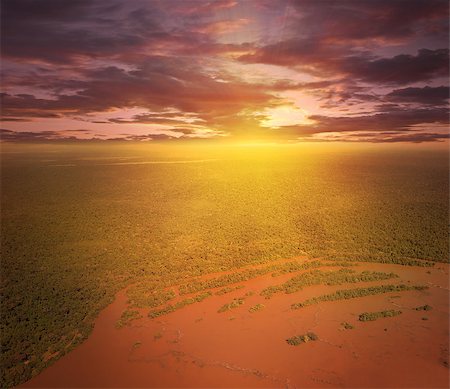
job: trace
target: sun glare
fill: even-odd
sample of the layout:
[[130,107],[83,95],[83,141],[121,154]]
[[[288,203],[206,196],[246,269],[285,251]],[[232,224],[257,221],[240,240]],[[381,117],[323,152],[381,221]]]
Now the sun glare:
[[261,120],[261,125],[265,127],[276,128],[286,126],[305,125],[309,125],[314,124],[314,121],[308,118],[309,114],[307,110],[291,105],[282,105],[272,108],[268,108],[264,111],[265,119]]

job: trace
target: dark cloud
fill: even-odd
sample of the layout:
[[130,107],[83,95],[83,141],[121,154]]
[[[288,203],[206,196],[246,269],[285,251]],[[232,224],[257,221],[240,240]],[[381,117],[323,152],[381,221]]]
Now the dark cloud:
[[243,55],[239,59],[244,62],[251,63],[262,63],[286,66],[300,69],[317,76],[323,76],[338,75],[366,82],[392,84],[406,84],[429,80],[436,77],[443,77],[448,76],[449,68],[449,49],[430,50],[426,49],[420,49],[416,55],[402,54],[389,58],[383,58],[375,59],[365,53],[353,52],[346,47],[335,46],[330,48],[314,41],[304,40],[291,40],[278,43],[258,49],[255,53]]
[[412,143],[435,142],[441,142],[450,138],[450,134],[436,133],[413,133],[383,132],[357,132],[353,133],[349,133],[335,135],[319,138],[312,136],[306,136],[300,139],[309,141],[320,142],[334,142],[338,141],[351,142],[386,143],[394,143],[407,142]]
[[171,135],[165,134],[144,134],[142,135],[128,135],[124,137],[126,138],[120,138],[121,140],[132,141],[152,141],[171,140],[175,140],[178,138]]
[[77,140],[78,138],[71,136],[66,136],[62,133],[57,131],[41,131],[37,132],[25,131],[13,131],[5,129],[0,129],[0,140],[8,142],[9,141],[41,141],[68,140]]
[[[402,39],[416,34],[425,32],[434,35],[439,32],[444,39],[446,31],[445,24],[449,6],[447,0],[379,0],[375,1],[345,0],[338,1],[332,0],[323,0],[319,1],[308,0],[289,3],[297,12],[290,26],[298,35],[315,36],[322,40],[337,41],[369,41],[377,38],[381,41]],[[435,22],[440,19],[442,23]],[[431,25],[430,21],[435,21]]]
[[3,117],[1,120],[4,122],[25,122],[29,121],[29,119],[23,118],[7,117]]
[[385,109],[376,113],[357,116],[345,116],[335,117],[316,115],[310,116],[309,119],[315,120],[315,124],[294,126],[285,126],[273,131],[279,132],[283,137],[287,134],[293,137],[303,135],[309,135],[323,133],[343,133],[359,131],[374,131],[380,134],[387,131],[396,131],[407,132],[412,130],[416,125],[428,124],[447,125],[449,122],[448,110],[444,108],[414,109],[402,109],[395,106],[390,110]]
[[396,89],[386,95],[384,99],[388,101],[406,103],[417,103],[427,105],[444,105],[448,104],[449,94],[449,87],[445,86],[433,87],[426,86],[422,88],[411,87],[400,89]]
[[[27,122],[53,119],[62,122],[72,119],[88,122],[108,137],[108,125],[148,125],[156,133],[162,125],[179,134],[122,135],[129,140],[153,140],[211,136],[227,133],[238,138],[248,133],[269,137],[274,134],[291,139],[310,134],[363,132],[409,141],[403,132],[411,131],[417,125],[432,125],[427,132],[429,141],[435,140],[433,126],[449,123],[447,109],[449,64],[448,31],[449,3],[441,0],[382,0],[372,1],[350,0],[217,0],[111,1],[93,0],[2,0],[2,115],[7,126],[16,129],[23,121],[23,131],[3,133],[6,138],[55,140],[87,135],[87,130],[28,132]],[[282,105],[295,107],[293,102],[315,104],[314,124],[266,128],[261,124],[269,118],[266,110]],[[141,113],[131,116],[119,111],[137,109]],[[267,64],[281,67],[257,66],[247,64]],[[267,77],[261,77],[260,72],[267,71]]]
[[314,74],[318,75],[322,72],[321,67],[327,62],[334,67],[328,71],[334,71],[342,61],[343,55],[348,55],[349,51],[347,47],[343,48],[339,46],[330,46],[322,42],[315,37],[301,37],[299,38],[292,38],[261,47],[248,54],[241,55],[238,59],[245,63],[259,63],[300,68]]
[[[219,81],[207,74],[200,71],[190,62],[170,58],[154,57],[154,61],[150,61],[133,71],[127,71],[115,67],[111,67],[95,70],[89,74],[90,80],[78,81],[77,86],[78,92],[70,95],[62,94],[53,99],[47,99],[37,98],[33,95],[21,94],[14,96],[7,94],[2,94],[3,116],[26,116],[53,117],[65,114],[82,114],[92,112],[108,111],[113,108],[140,107],[163,112],[170,108],[185,112],[196,112],[200,118],[208,118],[212,115],[232,115],[249,106],[263,106],[275,97],[264,91],[257,85],[248,84],[241,82],[225,82]],[[137,121],[151,118],[138,117]]]
[[415,83],[421,81],[426,81],[436,77],[448,77],[449,69],[449,49],[430,50],[426,49],[420,49],[416,56],[403,54],[395,56],[391,58],[384,58],[373,60],[367,60],[366,58],[359,56],[350,57],[343,61],[341,71],[352,77],[356,77],[361,80],[374,83],[395,84],[402,84]]
[[184,125],[187,123],[201,123],[204,121],[195,117],[195,114],[186,113],[175,111],[166,112],[162,111],[163,112],[142,114],[135,115],[131,118],[112,118],[107,121],[111,123],[126,124],[139,123],[146,124],[156,124],[173,125],[180,124]]
[[[90,132],[89,130],[49,131],[39,131],[35,132],[27,131],[15,131],[4,129],[0,129],[0,140],[4,142],[48,142],[61,141],[65,142],[70,141],[81,141],[88,142],[92,141],[97,142],[102,140],[96,136],[106,136],[103,134],[95,134],[94,137],[81,139],[71,135],[67,135],[67,132]],[[146,134],[142,135],[132,134],[124,134],[123,136],[116,138],[108,138],[103,140],[137,141],[162,140],[176,140],[178,137],[166,134]],[[183,134],[180,138],[184,138]]]
[[[84,59],[119,59],[128,62],[151,53],[191,53],[196,49],[215,52],[223,50],[237,50],[238,46],[221,45],[213,42],[209,35],[214,30],[211,26],[224,25],[227,21],[215,21],[210,19],[217,10],[230,8],[236,3],[222,0],[208,2],[167,0],[163,2],[136,0],[126,2],[115,0],[106,1],[96,0],[73,0],[69,1],[53,0],[4,0],[2,4],[1,29],[3,37],[1,51],[4,58],[36,60],[64,65],[70,63],[82,63]],[[199,29],[200,24],[204,30]]]
[[447,77],[449,68],[449,57],[447,49],[423,48],[415,55],[399,53],[393,56],[381,56],[372,50],[404,43],[411,43],[420,36],[422,40],[427,38],[434,46],[438,44],[444,47],[448,46],[448,28],[449,5],[447,1],[436,0],[426,1],[421,0],[401,1],[380,0],[376,1],[345,0],[339,1],[328,0],[318,1],[306,0],[285,3],[287,16],[283,39],[275,40],[239,57],[240,61],[248,63],[261,63],[292,67],[307,72],[316,76],[333,77],[337,75],[367,82],[399,85],[424,81],[440,76]]
[[93,130],[83,129],[73,129],[71,130],[64,130],[67,132],[84,133],[91,133],[92,131]]
[[[90,17],[93,11],[98,10],[102,10],[95,7],[94,2],[90,0],[74,0],[64,3],[59,0],[47,0],[43,1],[35,0],[2,0],[2,16],[5,21],[12,20],[16,22],[24,21],[28,22],[41,21],[52,22],[56,20],[60,21],[71,22]],[[108,7],[102,7],[104,11],[111,8],[112,1]]]
[[106,17],[119,8],[117,3],[85,0],[64,1],[52,0],[37,1],[33,0],[6,0],[2,2],[1,29],[3,37],[1,50],[4,57],[35,59],[60,63],[65,63],[77,56],[100,56],[114,53],[122,48],[134,46],[139,42],[139,38],[133,34],[111,28],[110,24],[102,22],[99,15]]
[[450,134],[432,133],[416,133],[412,134],[408,134],[386,137],[379,137],[375,136],[370,142],[377,143],[387,143],[408,142],[417,143],[442,141],[450,138]]
[[369,115],[345,117],[335,117],[311,116],[310,118],[318,122],[317,128],[322,132],[333,132],[337,131],[341,132],[350,131],[363,131],[376,130],[380,131],[393,130],[406,130],[415,125],[426,123],[447,124],[449,121],[448,110],[443,108],[432,108],[428,109],[401,109],[381,112]]
[[0,94],[2,110],[2,116],[5,118],[19,116],[23,118],[31,117],[40,118],[58,118],[62,117],[61,110],[64,107],[58,106],[57,101],[53,100],[39,99],[32,95],[26,94],[20,94],[13,96],[6,93]]

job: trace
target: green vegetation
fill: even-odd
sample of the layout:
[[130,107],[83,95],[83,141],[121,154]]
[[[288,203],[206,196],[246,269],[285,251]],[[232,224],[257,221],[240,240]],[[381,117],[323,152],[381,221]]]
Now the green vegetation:
[[[418,265],[425,261],[448,261],[448,153],[415,149],[333,145],[282,145],[275,147],[244,148],[228,146],[163,145],[147,142],[143,144],[71,144],[1,145],[1,239],[0,284],[2,350],[0,365],[2,376],[1,387],[17,386],[87,339],[99,311],[112,302],[116,293],[127,286],[131,306],[156,308],[174,298],[175,287],[199,276],[217,272],[234,271],[248,265],[267,265],[274,260],[304,256],[341,261],[367,260]],[[216,160],[202,163],[113,165],[124,159],[130,162],[155,161],[200,160],[209,158]],[[49,349],[59,356],[47,362],[43,356]],[[28,355],[25,364],[21,354]],[[282,271],[274,267],[271,272]]]
[[200,302],[209,297],[212,296],[212,292],[206,292],[197,295],[193,297],[182,300],[172,305],[169,305],[162,309],[158,310],[150,311],[148,315],[150,318],[154,318],[173,312],[186,306],[198,302]]
[[333,293],[323,295],[306,300],[301,303],[292,304],[291,307],[293,309],[298,309],[310,305],[317,304],[321,302],[328,301],[332,301],[356,298],[385,293],[406,291],[413,290],[424,290],[429,288],[426,286],[410,286],[402,284],[397,285],[388,285],[376,286],[365,288],[348,289],[344,290],[339,290]]
[[249,312],[252,313],[259,311],[265,308],[265,305],[258,303],[260,304],[256,304],[256,305],[249,308]]
[[397,316],[401,314],[403,312],[399,310],[384,310],[386,311],[372,312],[365,312],[359,315],[359,321],[365,322],[368,321],[374,321],[380,318],[391,317]]
[[234,300],[230,303],[224,304],[220,309],[219,307],[218,313],[222,313],[238,307],[244,304],[245,299],[243,298],[238,298],[236,299],[232,299]]
[[123,311],[120,318],[116,324],[116,328],[121,328],[127,325],[132,321],[143,317],[140,313],[139,311],[126,309],[127,310]]
[[280,285],[275,285],[266,288],[259,293],[267,299],[271,298],[274,293],[283,292],[287,294],[294,293],[307,286],[323,284],[330,285],[334,285],[348,283],[366,282],[370,281],[391,279],[399,276],[393,273],[374,272],[372,271],[365,271],[358,273],[351,269],[344,268],[336,271],[327,271],[315,270],[305,273],[300,274],[292,278],[288,281]]
[[318,340],[318,336],[315,333],[311,332],[306,333],[308,334],[296,336],[286,339],[286,341],[289,345],[296,346],[300,345],[300,344],[309,342],[310,341],[314,341]]
[[426,304],[427,305],[421,306],[414,308],[414,310],[419,311],[428,311],[432,310],[432,307],[430,305]]

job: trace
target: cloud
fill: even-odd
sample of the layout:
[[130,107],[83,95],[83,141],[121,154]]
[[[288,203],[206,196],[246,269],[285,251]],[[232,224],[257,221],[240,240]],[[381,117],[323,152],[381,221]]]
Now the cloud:
[[379,112],[374,114],[348,117],[337,117],[311,116],[310,119],[314,120],[318,123],[317,127],[323,132],[330,131],[340,131],[340,132],[361,130],[365,131],[374,130],[382,131],[395,130],[407,130],[414,125],[428,123],[445,124],[449,123],[448,110],[443,108],[432,108],[428,109],[393,109],[389,111]]
[[93,130],[83,129],[71,129],[69,130],[65,130],[65,132],[69,132],[82,133],[91,133],[92,131]]
[[[14,131],[6,129],[0,129],[0,141],[5,142],[53,142],[57,141],[61,142],[74,141],[92,142],[107,141],[132,141],[136,142],[145,141],[166,141],[185,140],[193,138],[197,138],[196,136],[192,137],[188,135],[194,134],[196,133],[189,129],[173,129],[172,132],[178,132],[178,136],[165,133],[133,134],[122,134],[118,137],[108,137],[104,134],[93,134],[93,136],[89,138],[79,138],[73,135],[68,135],[68,133],[77,132],[89,133],[92,131],[83,129],[77,130],[51,131]],[[198,137],[200,139],[203,137]]]
[[27,131],[13,131],[5,129],[0,129],[0,140],[8,142],[9,141],[38,141],[43,142],[41,141],[70,140],[79,140],[74,136],[64,136],[63,133],[56,131],[41,131],[37,132]]
[[325,76],[336,75],[367,82],[399,85],[429,80],[433,78],[447,76],[449,71],[449,49],[430,50],[421,48],[416,55],[402,54],[388,58],[374,58],[368,54],[337,46],[330,48],[312,40],[292,40],[278,43],[258,49],[255,53],[240,56],[239,60],[248,63],[261,63],[285,66],[296,68],[316,76]]
[[449,94],[449,87],[445,86],[433,87],[426,86],[422,88],[412,87],[401,89],[396,89],[391,92],[384,97],[386,101],[406,103],[417,103],[427,105],[444,105],[448,104]]
[[215,12],[233,7],[236,2],[218,0],[209,2],[165,0],[164,3],[138,0],[127,2],[112,0],[107,2],[99,0],[73,0],[69,2],[57,0],[6,0],[2,2],[1,29],[3,38],[1,48],[2,56],[8,59],[40,61],[62,65],[72,64],[84,64],[88,61],[103,59],[129,61],[133,62],[136,57],[144,57],[148,54],[161,54],[190,53],[196,49],[217,51],[240,50],[238,45],[221,45],[211,39],[211,34],[221,34],[233,31],[248,22],[243,18],[236,20],[211,20]]
[[[233,80],[218,80],[206,73],[199,71],[191,62],[178,59],[161,57],[154,57],[136,69],[129,72],[116,67],[97,69],[87,74],[90,79],[77,82],[78,93],[70,94],[61,94],[51,99],[38,98],[28,94],[10,95],[2,94],[3,115],[7,117],[60,117],[64,115],[78,115],[95,112],[102,112],[114,109],[133,107],[141,107],[155,112],[159,115],[136,116],[132,121],[173,124],[177,121],[164,115],[169,108],[178,111],[182,123],[193,121],[188,113],[195,113],[197,121],[213,124],[216,118],[238,114],[242,109],[264,107],[276,98],[259,86]],[[113,119],[112,122],[130,122],[130,120]]]
[[1,120],[4,122],[25,122],[29,121],[28,119],[24,118],[5,117],[4,116]]
[[[386,132],[409,132],[416,126],[431,126],[422,133],[435,134],[435,128],[449,122],[447,112],[449,60],[448,39],[448,2],[439,0],[390,1],[330,0],[314,1],[260,0],[256,1],[222,0],[209,1],[185,0],[146,1],[56,0],[3,0],[2,5],[2,115],[7,128],[15,133],[5,132],[5,138],[50,140],[77,136],[86,138],[87,132],[77,131],[77,122],[82,121],[111,139],[119,126],[136,129],[136,134],[120,135],[130,140],[168,139],[194,137],[269,137],[294,140],[301,136],[362,131],[378,134],[379,140],[387,136]],[[70,131],[39,131],[43,129],[63,128]],[[302,121],[302,125],[279,125]]]
[[116,138],[108,139],[106,140],[137,141],[155,141],[168,140],[172,140],[179,139],[176,137],[171,135],[165,134],[144,134],[142,135],[131,134],[127,135],[123,138]]
[[[375,39],[385,43],[391,41],[398,42],[399,39],[405,39],[421,32],[435,35],[440,31],[442,39],[446,31],[445,23],[449,8],[448,2],[444,0],[431,0],[427,1],[419,0],[399,1],[383,0],[371,1],[349,0],[338,1],[330,0],[323,0],[319,1],[295,1],[290,4],[297,12],[291,25],[292,30],[299,35],[312,35],[319,36],[321,40],[350,42],[354,43],[364,41],[373,43]],[[438,19],[441,23],[435,23]],[[435,22],[430,24],[430,20]]]
[[170,112],[161,111],[163,112],[140,114],[134,115],[130,118],[113,118],[109,119],[106,123],[130,124],[137,123],[147,124],[162,125],[175,125],[177,124],[182,125],[200,123],[204,122],[204,120],[198,118],[195,114],[186,112],[168,111]]
[[7,38],[2,41],[2,55],[6,57],[36,59],[59,63],[66,63],[76,56],[98,56],[114,53],[117,49],[134,46],[139,42],[139,37],[133,34],[111,29],[112,20],[107,17],[119,8],[118,3],[112,2],[105,3],[87,0],[77,0],[66,2],[55,0],[36,1],[32,0],[7,0],[2,2],[2,35]]
[[450,138],[450,134],[432,133],[418,133],[414,134],[408,134],[396,136],[386,137],[381,138],[375,137],[370,142],[379,143],[385,143],[408,142],[416,143],[429,142],[433,142],[445,140]]
[[443,49],[432,50],[424,49],[420,49],[416,55],[401,54],[390,58],[382,58],[374,60],[367,60],[367,58],[360,56],[356,56],[348,58],[341,63],[341,71],[350,76],[367,82],[391,84],[402,84],[415,83],[419,81],[424,81],[439,77],[444,77],[448,76],[449,70],[449,49]]
[[[324,0],[322,1],[302,1],[285,3],[286,11],[282,39],[270,39],[268,43],[260,45],[239,57],[240,61],[246,63],[259,63],[290,67],[320,77],[346,77],[359,81],[397,85],[426,81],[439,76],[448,77],[449,59],[448,48],[437,49],[435,45],[448,46],[448,25],[449,5],[447,1],[435,0],[428,1],[414,0],[408,2],[383,0],[375,1],[346,0],[342,1]],[[409,53],[399,53],[395,55],[380,55],[385,47],[395,47],[401,44],[411,44],[420,36],[422,44],[427,40],[432,43],[433,48],[422,47],[415,56]]]
[[203,25],[199,25],[194,27],[194,31],[207,34],[221,35],[230,33],[238,30],[249,23],[249,19],[244,18],[240,18],[235,20],[223,20],[215,22],[207,23]]
[[355,131],[346,133],[336,132],[332,132],[321,134],[313,134],[309,136],[305,136],[299,139],[308,141],[321,142],[334,142],[338,141],[351,142],[388,143],[394,143],[407,142],[412,143],[435,142],[441,142],[450,138],[450,134],[436,133],[405,133],[389,131],[391,132],[375,132]]
[[447,125],[449,122],[448,110],[444,108],[414,109],[405,109],[392,105],[388,111],[384,105],[378,112],[359,116],[349,116],[331,117],[319,115],[313,115],[308,118],[316,123],[310,125],[288,126],[281,127],[275,131],[281,136],[294,138],[301,136],[316,134],[336,133],[367,132],[375,132],[381,134],[387,131],[408,132],[414,129],[414,126],[426,124],[430,126],[437,125]]

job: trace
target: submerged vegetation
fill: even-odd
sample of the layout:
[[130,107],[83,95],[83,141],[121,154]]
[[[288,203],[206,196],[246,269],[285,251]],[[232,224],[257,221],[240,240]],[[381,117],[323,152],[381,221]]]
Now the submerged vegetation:
[[219,308],[218,313],[222,313],[238,307],[244,304],[245,299],[243,298],[236,298],[238,299],[233,299],[233,301],[229,303],[225,304],[221,307]]
[[249,312],[252,313],[259,311],[265,308],[265,306],[266,305],[258,303],[260,304],[256,304],[256,305],[249,308]]
[[[365,254],[364,256],[359,258],[349,259],[350,261],[367,262],[372,262],[392,264],[396,264],[406,266],[432,267],[435,266],[435,262],[425,260],[408,258],[380,258],[379,256],[371,254]],[[327,256],[327,260],[335,261],[339,263],[340,261],[340,257],[336,257],[332,255],[331,256]]]
[[138,310],[132,310],[126,309],[121,315],[121,316],[119,320],[116,324],[116,328],[121,328],[129,324],[131,321],[136,320],[143,317]]
[[316,270],[300,274],[292,278],[288,281],[280,285],[276,285],[265,288],[260,294],[267,299],[271,298],[274,293],[283,292],[287,294],[294,293],[307,286],[323,284],[328,285],[335,285],[339,284],[364,282],[390,279],[398,277],[398,275],[391,273],[376,272],[370,271],[365,271],[358,273],[351,269],[344,268],[336,271],[326,271]]
[[428,311],[432,310],[432,307],[430,305],[426,304],[427,305],[421,306],[414,308],[414,310],[419,311]]
[[290,338],[286,339],[286,341],[289,345],[296,346],[300,345],[300,344],[309,342],[310,341],[314,341],[318,340],[318,336],[314,333],[313,332],[309,332],[304,335],[295,336]]
[[225,288],[218,290],[220,291],[215,292],[215,295],[222,295],[233,292],[233,291],[244,288],[244,286],[243,285],[239,285],[237,286],[229,287],[225,287]]
[[[285,263],[271,264],[264,266],[246,269],[206,280],[195,280],[189,283],[181,285],[179,289],[179,294],[188,294],[208,289],[215,288],[244,281],[273,272],[273,275],[289,273],[291,272],[324,266],[328,265],[322,261],[314,260],[312,261],[293,261]],[[337,266],[337,264],[332,263],[327,266]],[[239,286],[234,287],[238,288]]]
[[368,321],[374,321],[380,318],[392,317],[400,315],[403,312],[399,310],[384,310],[386,311],[372,312],[365,312],[359,315],[359,321],[365,322]]
[[131,301],[134,307],[145,308],[151,308],[159,306],[168,301],[176,297],[175,291],[171,290],[158,289],[152,290],[150,285],[141,284],[133,285],[127,289],[127,294]]
[[350,330],[350,329],[354,329],[354,326],[347,322],[343,322],[342,324],[341,322],[341,326],[345,329]]
[[328,266],[335,267],[347,267],[356,266],[356,264],[351,262],[343,261],[338,261],[328,262],[316,260],[306,262],[298,261],[293,261],[281,264],[274,266],[275,270],[272,274],[274,277],[288,273],[298,272],[298,271],[316,268]]
[[298,309],[310,305],[317,304],[321,302],[330,301],[342,300],[363,297],[371,295],[381,294],[385,293],[406,291],[415,290],[424,290],[429,288],[426,286],[410,286],[402,284],[397,285],[386,285],[352,289],[339,290],[333,293],[319,296],[308,299],[301,303],[292,304],[291,307],[293,309]]
[[150,318],[153,318],[173,312],[186,306],[198,302],[200,302],[209,297],[212,296],[212,292],[204,292],[206,293],[202,293],[190,298],[184,299],[172,305],[169,305],[162,309],[158,310],[151,311],[148,315]]
[[[11,387],[23,382],[75,347],[89,335],[98,312],[112,301],[116,293],[125,287],[132,307],[156,309],[174,299],[177,285],[182,293],[198,293],[214,287],[223,288],[230,284],[271,272],[277,274],[320,267],[320,263],[309,260],[295,261],[283,268],[269,265],[273,260],[303,256],[336,262],[369,261],[418,265],[448,260],[448,160],[446,152],[409,151],[401,148],[395,152],[377,149],[290,145],[242,149],[225,146],[112,145],[104,146],[59,143],[54,145],[2,145],[1,164],[1,304],[2,320],[1,387]],[[266,265],[263,270],[245,270],[241,275],[216,280],[207,285],[191,280],[210,273],[229,271],[253,264]],[[134,164],[144,161],[174,161],[183,159],[210,160],[202,163]],[[44,356],[49,350],[57,357],[48,361]],[[124,159],[132,164],[114,164]]]

